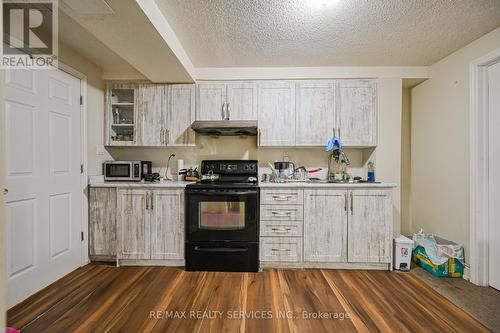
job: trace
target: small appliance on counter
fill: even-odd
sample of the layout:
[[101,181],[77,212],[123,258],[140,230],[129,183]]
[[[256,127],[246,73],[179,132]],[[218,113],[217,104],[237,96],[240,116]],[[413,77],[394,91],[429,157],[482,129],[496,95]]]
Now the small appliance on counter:
[[152,174],[152,161],[107,161],[103,163],[103,172],[105,181],[139,181],[149,174]]
[[178,173],[182,178],[182,180],[187,181],[198,181],[199,179],[199,173],[197,169],[198,168],[190,168],[188,169],[180,169]]

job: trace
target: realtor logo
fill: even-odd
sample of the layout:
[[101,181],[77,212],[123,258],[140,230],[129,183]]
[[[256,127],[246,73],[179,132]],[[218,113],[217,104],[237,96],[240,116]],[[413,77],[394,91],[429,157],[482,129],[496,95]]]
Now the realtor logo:
[[29,1],[11,0],[3,0],[3,33],[1,37],[1,68],[8,69],[26,68],[43,69],[50,69],[57,65],[58,36],[57,15],[58,13],[57,0],[33,0]]

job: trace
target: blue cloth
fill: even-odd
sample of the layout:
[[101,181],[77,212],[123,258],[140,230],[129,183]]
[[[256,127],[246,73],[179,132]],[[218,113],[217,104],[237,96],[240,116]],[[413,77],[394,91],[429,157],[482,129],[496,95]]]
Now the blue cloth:
[[343,152],[343,145],[342,140],[338,137],[332,137],[328,142],[326,147],[326,151],[329,152],[333,151],[335,148],[336,146],[339,150],[339,156],[341,156]]

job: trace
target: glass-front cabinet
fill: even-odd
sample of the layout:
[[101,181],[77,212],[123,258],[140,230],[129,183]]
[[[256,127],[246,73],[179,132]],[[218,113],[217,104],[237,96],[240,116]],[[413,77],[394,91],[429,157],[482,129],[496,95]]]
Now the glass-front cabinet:
[[106,145],[114,146],[135,145],[137,137],[137,102],[136,90],[133,84],[123,83],[124,84],[114,83],[108,85],[106,97],[106,106],[107,110],[106,115]]

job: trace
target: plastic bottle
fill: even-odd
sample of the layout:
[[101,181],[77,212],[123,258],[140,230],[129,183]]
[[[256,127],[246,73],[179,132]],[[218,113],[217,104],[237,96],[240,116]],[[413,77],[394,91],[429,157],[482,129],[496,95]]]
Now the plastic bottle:
[[369,163],[368,161],[367,167],[368,171],[367,176],[367,181],[370,182],[375,182],[375,165],[371,160]]

